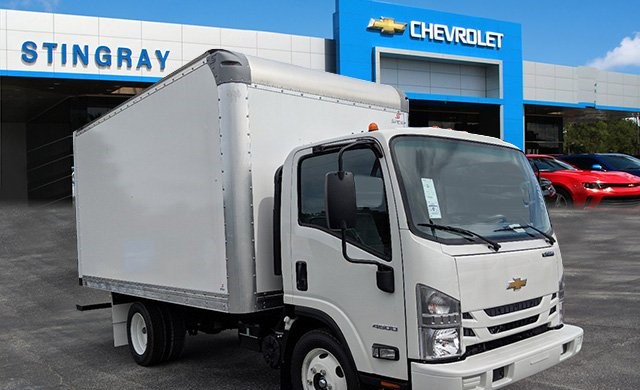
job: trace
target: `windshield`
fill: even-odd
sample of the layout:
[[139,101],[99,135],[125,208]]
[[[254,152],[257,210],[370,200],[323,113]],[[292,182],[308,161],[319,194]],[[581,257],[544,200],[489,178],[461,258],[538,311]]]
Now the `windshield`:
[[528,159],[534,171],[538,170],[542,172],[553,172],[561,170],[577,170],[569,164],[553,158],[547,157],[533,157]]
[[511,148],[479,143],[424,136],[398,136],[391,141],[391,148],[396,170],[399,177],[411,231],[426,238],[452,244],[470,242],[459,234],[429,227],[434,224],[466,229],[490,239],[499,241],[538,238],[539,236],[526,229],[507,229],[511,226],[525,226],[530,225],[543,232],[551,233],[551,228],[540,187],[523,153]]
[[618,155],[601,155],[600,158],[602,159],[612,168],[616,170],[625,170],[640,169],[640,160],[630,156]]

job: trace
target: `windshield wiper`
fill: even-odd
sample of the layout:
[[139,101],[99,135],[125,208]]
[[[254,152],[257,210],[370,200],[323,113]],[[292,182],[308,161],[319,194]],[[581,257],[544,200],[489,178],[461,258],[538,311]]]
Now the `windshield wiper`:
[[479,234],[469,230],[457,227],[445,225],[441,225],[432,223],[419,223],[418,226],[422,226],[444,231],[456,233],[460,235],[467,236],[475,237],[489,244],[489,248],[490,248],[497,252],[501,248],[500,244]]
[[494,232],[505,231],[514,231],[517,229],[530,229],[535,231],[544,237],[547,242],[551,245],[553,245],[556,241],[551,235],[531,225],[509,225],[502,228],[494,230]]

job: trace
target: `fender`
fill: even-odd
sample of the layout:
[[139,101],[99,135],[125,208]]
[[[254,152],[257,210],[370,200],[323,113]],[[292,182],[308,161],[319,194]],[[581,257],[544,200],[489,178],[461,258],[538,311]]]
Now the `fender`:
[[[282,361],[281,366],[281,390],[288,390],[292,388],[290,377],[290,358],[295,344],[300,337],[309,330],[325,327],[340,341],[340,343],[348,348],[348,344],[341,330],[331,316],[319,310],[306,307],[292,306],[287,305],[285,311],[292,319],[292,324],[290,329],[284,333],[282,341],[281,350]],[[349,349],[346,350],[347,354],[353,367],[357,367]]]

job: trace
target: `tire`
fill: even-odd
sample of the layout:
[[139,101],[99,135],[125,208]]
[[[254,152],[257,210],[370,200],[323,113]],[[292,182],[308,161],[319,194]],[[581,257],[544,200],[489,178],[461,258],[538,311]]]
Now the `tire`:
[[166,344],[166,331],[161,308],[159,305],[151,302],[134,302],[129,309],[127,320],[127,334],[129,345],[129,349],[135,362],[142,366],[151,366],[161,362],[164,356]]
[[169,305],[162,305],[161,309],[164,321],[165,329],[165,348],[162,361],[170,361],[178,359],[182,353],[184,348],[186,332],[186,328],[184,319],[179,310]]
[[556,200],[554,204],[554,208],[572,208],[573,206],[573,202],[570,193],[565,190],[561,188],[556,188],[556,191],[557,195]]
[[329,388],[333,390],[356,390],[360,389],[356,371],[348,353],[335,337],[324,330],[313,330],[303,335],[294,347],[291,358],[291,371],[292,389],[297,390],[307,390]]

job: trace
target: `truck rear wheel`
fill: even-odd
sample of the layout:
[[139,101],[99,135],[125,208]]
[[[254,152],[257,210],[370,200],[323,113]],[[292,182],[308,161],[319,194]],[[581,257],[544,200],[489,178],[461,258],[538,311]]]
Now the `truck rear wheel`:
[[179,358],[184,348],[186,332],[186,328],[184,318],[178,310],[169,305],[162,305],[162,311],[166,333],[165,345],[165,349],[162,360],[165,361],[171,361]]
[[304,334],[294,347],[291,359],[291,377],[294,390],[359,390],[359,385],[356,372],[347,353],[335,337],[323,330],[314,330]]
[[134,302],[129,309],[127,320],[127,334],[129,345],[129,349],[135,362],[142,366],[150,366],[159,363],[163,358],[165,351],[166,341],[166,331],[161,308],[157,304],[149,302]]

